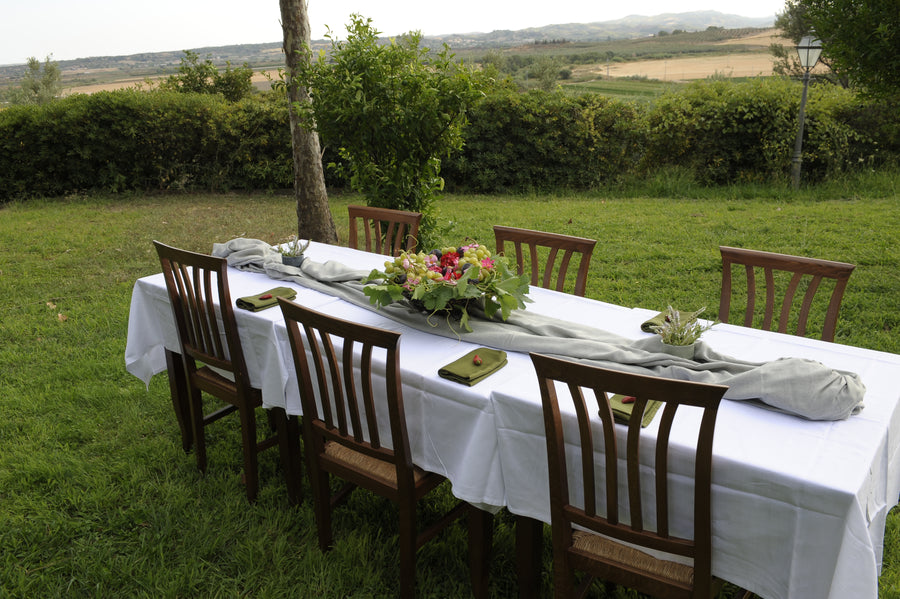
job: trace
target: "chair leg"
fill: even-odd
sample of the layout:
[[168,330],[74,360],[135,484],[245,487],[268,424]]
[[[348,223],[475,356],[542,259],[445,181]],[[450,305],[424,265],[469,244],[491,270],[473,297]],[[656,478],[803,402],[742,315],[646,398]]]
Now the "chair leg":
[[473,595],[477,599],[487,599],[489,590],[489,574],[492,546],[493,522],[493,514],[470,505],[467,510],[469,549],[470,573]]
[[322,552],[328,551],[332,544],[332,535],[331,514],[332,504],[330,490],[329,476],[327,472],[318,468],[313,458],[307,454],[307,471],[309,475],[311,490],[313,498],[313,505],[318,537],[319,547]]
[[516,541],[517,571],[520,599],[528,599],[539,596],[540,579],[539,574],[541,570],[543,543],[543,522],[523,516],[516,516]]
[[205,441],[204,420],[201,391],[196,388],[189,388],[189,397],[190,419],[193,432],[193,442],[198,468],[201,472],[206,472],[207,461]]
[[414,599],[415,595],[416,561],[417,537],[415,499],[411,498],[401,499],[399,503],[399,528],[398,533],[399,541],[400,591],[399,596],[403,599]]
[[165,355],[170,388],[171,399],[181,433],[183,449],[186,453],[191,449],[193,442],[193,432],[191,422],[190,399],[187,384],[187,380],[181,355],[166,348]]
[[244,461],[244,469],[246,492],[248,499],[251,503],[256,501],[258,489],[258,468],[257,435],[256,427],[255,412],[253,408],[243,407],[239,409],[241,423],[241,427]]
[[574,575],[568,565],[567,560],[565,555],[554,555],[553,560],[553,577],[554,597],[557,599],[570,599],[576,595],[576,589]]

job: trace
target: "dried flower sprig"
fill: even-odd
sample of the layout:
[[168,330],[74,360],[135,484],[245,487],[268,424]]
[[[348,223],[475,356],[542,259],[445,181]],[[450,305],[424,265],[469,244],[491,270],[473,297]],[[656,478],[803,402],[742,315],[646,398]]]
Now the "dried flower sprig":
[[706,306],[694,312],[684,313],[675,310],[672,306],[668,306],[662,324],[651,328],[653,332],[659,334],[666,345],[685,346],[695,343],[705,331],[709,330],[715,323],[703,325],[696,318],[706,310]]
[[309,246],[310,242],[308,241],[304,244],[296,235],[292,235],[288,241],[281,245],[274,247],[278,252],[285,256],[301,256]]

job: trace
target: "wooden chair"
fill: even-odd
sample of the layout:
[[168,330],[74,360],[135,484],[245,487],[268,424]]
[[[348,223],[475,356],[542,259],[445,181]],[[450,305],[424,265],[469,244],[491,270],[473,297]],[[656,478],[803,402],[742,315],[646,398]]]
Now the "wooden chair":
[[796,294],[805,276],[805,291],[797,320],[795,334],[801,336],[805,335],[810,312],[817,292],[823,279],[832,279],[834,283],[825,314],[821,339],[833,342],[841,303],[848,280],[855,266],[851,264],[761,251],[720,246],[723,267],[719,320],[728,323],[732,294],[732,265],[741,265],[745,267],[747,286],[747,300],[743,326],[752,327],[756,316],[756,269],[761,269],[764,276],[765,296],[764,311],[759,329],[772,330],[772,321],[776,306],[776,272],[780,271],[793,274],[786,285],[780,307],[777,332],[787,333]]
[[[180,355],[170,352],[169,370],[176,412],[182,412],[187,419],[188,438],[183,440],[186,450],[194,444],[199,470],[206,472],[207,460],[204,427],[233,412],[238,412],[241,425],[244,475],[248,500],[254,502],[258,491],[258,452],[279,444],[290,498],[295,502],[299,499],[299,463],[295,458],[290,444],[300,442],[296,418],[288,419],[283,409],[268,411],[269,423],[278,432],[262,441],[257,440],[255,409],[262,406],[261,390],[251,386],[239,337],[227,282],[227,263],[225,259],[179,249],[154,241],[162,267],[179,337]],[[209,414],[203,414],[202,391],[228,404]]]
[[[320,550],[327,551],[332,544],[331,512],[357,485],[397,503],[399,514],[400,597],[411,598],[415,596],[415,565],[417,549],[458,517],[467,514],[469,527],[469,547],[472,583],[475,597],[487,596],[487,569],[490,552],[492,515],[462,502],[437,522],[419,532],[416,523],[416,503],[446,479],[442,476],[422,470],[413,464],[408,441],[399,365],[399,333],[333,318],[279,297],[293,353],[303,410],[302,433],[311,485]],[[331,494],[330,474],[347,482],[336,494]]]
[[[573,294],[584,297],[590,261],[596,240],[552,233],[495,225],[494,229],[497,253],[505,254],[504,242],[511,242],[514,247],[518,275],[524,274],[526,249],[528,254],[528,261],[531,267],[531,284],[559,291],[563,291],[570,262],[575,254],[580,254],[580,263],[577,272]],[[538,247],[549,248],[549,253],[543,264],[543,275],[541,275],[541,261],[538,255]],[[560,251],[564,252],[559,265],[554,286],[552,280],[557,257]]]
[[[548,455],[555,597],[573,597],[576,571],[587,573],[578,590],[586,593],[594,577],[626,586],[658,598],[710,598],[723,583],[711,576],[711,472],[713,436],[719,402],[728,387],[667,379],[615,371],[532,353],[542,398]],[[695,406],[701,410],[695,451],[679,447],[677,461],[693,463],[693,534],[690,539],[673,535],[670,530],[669,478],[685,478],[684,473],[670,473],[669,437],[676,411],[681,406]],[[607,393],[636,397],[628,425],[615,424]],[[655,446],[641,432],[641,420],[650,398],[661,402]],[[581,477],[584,489],[581,498],[570,500],[565,447],[576,448],[579,458],[572,475]],[[642,547],[689,559],[692,566],[645,554]],[[656,500],[646,506],[640,485],[651,477]],[[622,446],[626,452],[621,481],[618,451]],[[556,381],[565,387],[563,409],[556,390]],[[563,414],[571,414],[569,396],[574,406],[573,422],[564,422]],[[595,463],[595,447],[603,452],[603,463]],[[641,458],[640,451],[655,449],[653,458]],[[595,474],[605,470],[605,479],[595,480]]]
[[397,256],[404,250],[409,251],[414,250],[417,244],[418,229],[422,218],[422,213],[366,206],[350,205],[348,209],[349,221],[349,247],[359,249],[358,219],[361,219],[365,242],[364,250],[376,253]]

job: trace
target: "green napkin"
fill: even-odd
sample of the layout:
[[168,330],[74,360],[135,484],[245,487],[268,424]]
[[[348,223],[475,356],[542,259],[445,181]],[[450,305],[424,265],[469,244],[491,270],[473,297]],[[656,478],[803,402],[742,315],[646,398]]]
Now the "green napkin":
[[[609,400],[615,420],[627,425],[631,417],[634,404],[633,397],[631,402],[625,403],[626,396],[616,394],[612,396]],[[641,424],[642,428],[647,427],[654,417],[661,405],[661,402],[654,400],[649,400],[646,404]]]
[[[659,314],[641,324],[641,330],[650,333],[654,333],[653,327],[661,326],[665,323],[666,312],[660,312]],[[690,312],[678,311],[679,317],[683,322],[694,315]]]
[[[505,351],[480,347],[439,369],[438,373],[441,377],[470,386],[474,385],[495,372],[507,364],[507,355]],[[475,355],[481,359],[481,364],[475,364]]]
[[277,305],[277,297],[283,297],[292,301],[296,296],[296,290],[286,287],[277,287],[256,295],[241,297],[236,300],[237,307],[255,312],[263,310],[271,307]]

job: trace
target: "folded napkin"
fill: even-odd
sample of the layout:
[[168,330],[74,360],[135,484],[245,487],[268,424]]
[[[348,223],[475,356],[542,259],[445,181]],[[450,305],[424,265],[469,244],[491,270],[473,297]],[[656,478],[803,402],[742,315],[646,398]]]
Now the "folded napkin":
[[[613,413],[614,419],[619,422],[627,425],[631,417],[635,398],[616,394],[610,397],[609,400]],[[646,404],[641,424],[642,428],[647,427],[654,417],[661,405],[661,402],[654,400],[649,400]]]
[[286,287],[277,287],[256,295],[240,297],[236,301],[237,307],[256,312],[277,305],[277,297],[283,297],[286,299],[291,300],[296,297],[296,290]]
[[[507,364],[507,355],[505,351],[482,347],[471,351],[462,357],[439,369],[438,373],[441,377],[470,386],[474,385],[495,372]],[[475,363],[480,361],[480,364]]]
[[[650,333],[654,333],[653,328],[661,326],[665,323],[666,312],[660,312],[659,314],[641,324],[641,330]],[[684,322],[693,316],[693,312],[678,311],[679,317],[682,322]]]

